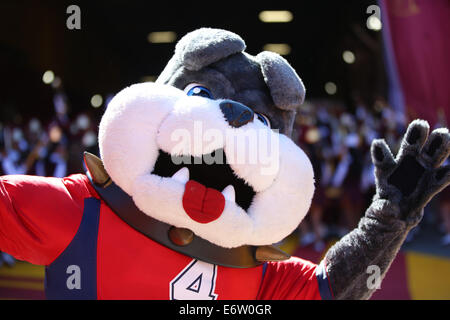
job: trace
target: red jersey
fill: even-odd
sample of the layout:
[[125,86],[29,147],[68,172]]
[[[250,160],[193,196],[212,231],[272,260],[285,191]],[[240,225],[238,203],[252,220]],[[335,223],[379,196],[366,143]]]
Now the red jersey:
[[270,262],[254,268],[232,268],[214,265],[185,256],[159,244],[127,225],[100,199],[85,175],[78,174],[63,179],[26,176],[7,176],[0,178],[0,250],[31,263],[46,266],[46,297],[55,298],[132,299],[224,299],[228,300],[251,299],[318,299],[331,298],[331,292],[323,264],[316,265],[308,261],[294,257],[284,262]]

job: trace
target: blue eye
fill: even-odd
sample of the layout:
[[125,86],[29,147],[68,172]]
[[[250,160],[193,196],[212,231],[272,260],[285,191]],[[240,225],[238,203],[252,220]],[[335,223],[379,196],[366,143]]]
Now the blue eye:
[[257,119],[262,122],[262,123],[270,128],[271,126],[270,120],[265,115],[255,112],[255,119]]
[[184,90],[188,96],[199,96],[211,99],[213,98],[213,96],[210,90],[207,88],[201,85],[195,84],[190,84]]

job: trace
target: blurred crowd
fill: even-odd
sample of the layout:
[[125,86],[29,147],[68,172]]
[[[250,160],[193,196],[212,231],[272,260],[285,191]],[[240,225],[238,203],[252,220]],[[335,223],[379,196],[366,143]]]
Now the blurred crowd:
[[[306,102],[297,117],[295,138],[300,146],[309,156],[313,165],[316,178],[316,190],[309,215],[299,228],[299,239],[302,246],[313,245],[315,250],[320,251],[324,248],[326,240],[330,238],[340,238],[357,226],[359,219],[363,216],[375,193],[374,169],[370,154],[370,147],[373,140],[379,138],[384,138],[394,154],[398,151],[400,144],[409,122],[402,112],[395,112],[384,99],[380,98],[370,108],[358,100],[355,107],[350,113],[348,107],[327,100]],[[441,245],[450,245],[450,188],[446,188],[426,209],[425,220],[434,227],[437,232],[441,233]],[[420,225],[409,234],[407,241],[411,241],[420,231]],[[447,125],[443,120],[435,128]]]
[[55,114],[53,118],[46,121],[36,118],[26,120],[19,124],[15,123],[0,123],[0,173],[4,175],[23,174],[43,176],[63,177],[69,174],[84,172],[82,158],[84,150],[97,153],[97,132],[98,120],[87,112],[76,114],[71,117],[68,116],[66,100],[64,93],[56,93],[54,98],[55,106]]
[[[395,112],[381,98],[371,109],[361,103],[350,113],[346,107],[327,100],[306,102],[297,117],[294,138],[311,159],[316,177],[316,190],[310,213],[299,228],[301,246],[312,245],[318,252],[325,247],[325,241],[331,237],[339,238],[355,227],[374,195],[374,184],[373,167],[370,156],[370,146],[373,139],[384,138],[395,155],[407,126],[407,121],[400,112]],[[0,175],[28,174],[42,176],[63,177],[70,174],[84,172],[83,155],[84,150],[98,155],[97,132],[99,119],[89,111],[70,115],[67,98],[64,92],[56,90],[54,97],[54,116],[48,120],[35,118],[25,119],[18,123],[13,121],[0,122]],[[450,205],[449,188],[435,200],[434,220],[436,227],[442,234],[442,245],[450,245]],[[3,253],[0,257],[0,263],[12,264],[14,259]],[[415,235],[412,231],[410,238]]]
[[[11,119],[1,119],[0,124],[0,175],[32,175],[61,178],[71,174],[85,172],[83,161],[83,152],[87,151],[98,155],[97,132],[98,120],[91,112],[83,112],[70,115],[68,102],[65,93],[61,91],[56,91],[54,97],[54,116],[50,119],[43,119],[35,118],[25,119],[20,115]],[[0,265],[14,265],[15,260],[8,254],[0,252]]]

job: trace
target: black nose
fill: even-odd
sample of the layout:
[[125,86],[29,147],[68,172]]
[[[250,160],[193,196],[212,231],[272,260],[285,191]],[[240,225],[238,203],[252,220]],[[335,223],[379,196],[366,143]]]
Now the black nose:
[[228,123],[233,127],[237,128],[242,126],[248,123],[253,121],[254,117],[254,113],[251,109],[244,105],[240,103],[230,100],[225,100],[220,103],[220,108]]

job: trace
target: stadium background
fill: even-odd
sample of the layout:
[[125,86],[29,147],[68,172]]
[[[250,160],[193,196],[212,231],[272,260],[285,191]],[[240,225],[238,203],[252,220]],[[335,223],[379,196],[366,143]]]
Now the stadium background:
[[[219,4],[198,1],[183,4],[155,5],[149,1],[7,1],[0,2],[0,148],[3,174],[22,173],[58,176],[83,171],[81,158],[84,149],[98,154],[96,146],[97,125],[109,99],[122,88],[137,82],[154,81],[173,53],[174,42],[188,32],[200,27],[224,28],[241,35],[247,45],[247,53],[256,54],[263,50],[273,50],[283,55],[297,71],[307,87],[307,100],[297,119],[295,139],[310,155],[321,183],[310,216],[297,231],[279,245],[288,252],[318,262],[328,247],[356,224],[373,192],[373,181],[367,152],[371,139],[384,136],[394,150],[408,121],[416,117],[426,118],[433,127],[450,124],[449,70],[448,20],[450,3],[445,0],[403,0],[300,1],[263,5],[261,1],[251,6],[230,2]],[[427,206],[424,222],[410,236],[373,299],[450,299],[450,205],[447,191]],[[19,262],[10,267],[6,256],[0,269],[0,299],[43,299],[43,268]],[[69,30],[66,24],[71,14],[66,12],[68,6],[74,4],[81,9],[81,29]],[[284,10],[277,18],[285,21],[267,22],[271,18],[269,10]],[[374,6],[381,9],[380,20],[373,10]]]

